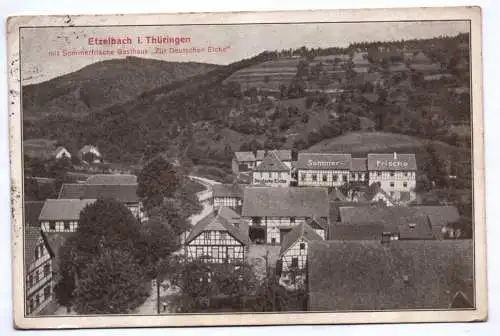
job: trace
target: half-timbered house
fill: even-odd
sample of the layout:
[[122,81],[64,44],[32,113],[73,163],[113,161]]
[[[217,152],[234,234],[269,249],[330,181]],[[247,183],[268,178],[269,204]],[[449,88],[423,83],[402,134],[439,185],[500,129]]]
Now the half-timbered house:
[[281,274],[281,279],[287,279],[296,282],[297,278],[303,275],[307,265],[307,260],[308,242],[316,240],[323,240],[324,238],[319,235],[313,228],[304,222],[295,227],[288,233],[284,237],[281,246],[279,257],[279,263]]
[[296,167],[298,179],[298,186],[305,186],[337,187],[347,183],[349,181],[349,177],[351,166],[351,154],[339,154],[317,153],[301,153],[298,154],[298,159],[296,163]]
[[52,301],[53,285],[53,275],[51,257],[48,247],[41,231],[39,227],[26,226],[24,229],[24,265],[26,278],[25,293],[25,308],[26,314],[32,316],[37,315]]
[[329,210],[328,197],[326,188],[311,187],[290,187],[286,188],[276,187],[247,187],[244,191],[244,198],[242,210],[242,217],[249,226],[249,234],[252,240],[257,242],[261,241],[270,244],[279,244],[282,240],[283,236],[289,232],[296,226],[304,222],[309,218],[316,218],[322,221],[328,222]]
[[266,156],[271,152],[274,152],[280,161],[286,165],[289,169],[292,167],[292,155],[291,150],[279,149],[281,150],[258,150],[256,153],[256,167],[260,165],[263,161]]
[[40,227],[43,232],[76,232],[78,225],[81,211],[88,205],[94,203],[96,199],[47,199],[44,204],[39,216]]
[[234,174],[239,174],[237,173],[249,171],[254,169],[256,164],[256,158],[253,152],[247,151],[249,152],[235,152],[232,159],[232,170]]
[[140,199],[137,194],[137,183],[133,184],[63,184],[58,196],[59,199],[89,199],[110,198],[122,203],[131,211],[133,215],[141,221],[146,219]]
[[230,209],[222,207],[219,211],[211,213],[199,221],[191,231],[185,242],[185,254],[188,260],[199,259],[210,263],[244,262],[246,255],[246,250],[249,243],[248,233],[240,227],[240,216]]
[[416,173],[417,167],[415,154],[402,154],[396,153],[392,154],[382,153],[377,154],[368,154],[368,161],[367,161],[369,176],[369,184],[379,183],[382,189],[386,191],[395,201],[400,200],[402,192],[410,193],[412,200],[416,197],[414,190],[416,186]]
[[235,209],[240,208],[242,204],[243,194],[243,187],[236,183],[231,184],[216,184],[212,186],[212,195],[213,205],[215,209],[222,207],[229,207]]
[[261,164],[256,167],[252,173],[252,184],[257,185],[263,185],[279,187],[288,187],[290,184],[290,167],[284,163],[280,160],[276,151],[271,151],[263,160]]

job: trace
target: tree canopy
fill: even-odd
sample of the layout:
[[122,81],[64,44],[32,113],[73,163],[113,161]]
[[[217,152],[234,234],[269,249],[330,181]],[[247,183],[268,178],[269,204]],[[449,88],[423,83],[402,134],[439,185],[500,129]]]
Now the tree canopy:
[[149,210],[156,206],[160,205],[165,197],[172,197],[179,187],[180,185],[180,175],[176,170],[173,165],[160,156],[158,156],[149,162],[141,171],[138,177],[138,187],[137,192],[147,210]]

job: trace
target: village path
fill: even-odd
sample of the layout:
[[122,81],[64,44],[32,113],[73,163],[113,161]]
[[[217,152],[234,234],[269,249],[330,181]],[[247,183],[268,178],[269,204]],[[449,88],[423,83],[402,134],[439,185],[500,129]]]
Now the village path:
[[[210,201],[212,193],[212,186],[215,184],[219,184],[219,182],[204,178],[195,176],[189,176],[189,178],[201,184],[206,187],[206,189],[197,193],[198,199],[203,208],[200,213],[190,216],[189,219],[192,226],[196,225],[198,221],[209,214],[214,209]],[[146,315],[157,314],[157,300],[156,281],[153,280],[150,294],[146,301],[134,311],[135,314]],[[160,288],[160,297],[163,297],[175,294],[175,290],[170,288],[166,289],[162,286]],[[167,309],[163,311],[163,305],[161,305],[161,314],[173,313],[169,309],[167,301]],[[174,253],[182,253],[182,249]]]

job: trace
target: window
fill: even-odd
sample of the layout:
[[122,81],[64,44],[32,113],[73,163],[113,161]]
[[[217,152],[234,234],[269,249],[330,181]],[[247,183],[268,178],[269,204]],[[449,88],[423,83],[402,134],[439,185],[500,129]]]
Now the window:
[[304,250],[305,248],[305,243],[300,243],[300,250]]
[[351,173],[351,178],[355,179],[356,175],[355,173]]
[[290,224],[295,224],[295,220],[296,222],[295,217],[291,217],[290,220]]
[[276,238],[271,238],[271,244],[274,244],[272,245],[276,244]]
[[64,230],[66,231],[70,230],[70,226],[69,222],[66,222],[65,220],[64,225]]
[[317,181],[317,174],[312,174],[312,181]]
[[327,174],[323,174],[322,177],[322,181],[325,182],[327,181]]
[[411,230],[414,230],[416,226],[416,223],[409,223],[409,226]]
[[50,265],[46,264],[43,269],[44,277],[46,277],[50,275]]
[[35,249],[35,260],[38,260],[40,256],[39,255],[39,246],[36,246]]
[[54,221],[50,221],[52,222],[49,222],[49,229],[51,230],[55,230],[56,228],[55,222]]
[[194,257],[198,258],[202,256],[203,254],[203,247],[197,247],[196,250],[196,256]]
[[390,182],[390,187],[394,187],[394,182]]
[[347,174],[343,174],[342,176],[343,182],[347,182],[348,180],[348,175]]
[[333,176],[332,177],[334,182],[338,181],[338,175],[337,174],[333,174]]
[[252,220],[252,224],[255,225],[260,225],[261,223],[261,217],[253,217]]
[[306,177],[306,174],[305,173],[301,173],[301,181],[305,181]]
[[408,186],[407,182],[403,182],[403,187],[407,188],[406,187]]
[[377,171],[377,176],[381,176],[382,175],[380,171],[378,173]]
[[218,259],[219,256],[218,253],[219,252],[218,247],[212,247],[212,252],[211,250],[212,258],[217,259]]
[[293,257],[292,260],[291,267],[298,267],[298,259],[297,257]]
[[390,176],[393,177],[394,177],[394,172],[390,172]]
[[39,272],[38,268],[35,272],[34,279],[35,283],[38,283],[39,281],[39,277],[40,275]]
[[204,239],[206,240],[210,240],[211,234],[211,232],[204,232]]
[[224,241],[228,238],[227,232],[221,231],[220,234],[220,238],[223,242]]
[[407,177],[408,175],[407,171],[406,173],[405,171],[404,176]]
[[49,285],[44,288],[44,301],[48,300],[50,297],[51,293],[51,289],[50,285]]

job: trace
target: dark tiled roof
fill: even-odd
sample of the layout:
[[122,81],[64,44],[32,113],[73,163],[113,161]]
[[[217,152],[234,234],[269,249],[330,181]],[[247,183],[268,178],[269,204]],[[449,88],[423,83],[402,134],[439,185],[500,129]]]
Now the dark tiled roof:
[[276,153],[278,158],[282,161],[291,161],[292,157],[291,150],[267,150],[269,151],[263,150],[258,150],[256,154],[256,160],[263,160],[266,155],[270,152],[274,152]]
[[234,225],[237,216],[239,217],[235,212],[228,209],[222,210],[217,214],[211,213],[200,220],[195,226],[190,233],[185,243],[188,244],[192,241],[203,232],[208,231],[226,231],[237,240],[244,245],[249,244],[249,239],[248,234],[243,232],[239,228]]
[[340,189],[335,188],[330,191],[328,196],[330,201],[335,202],[346,202],[347,200],[346,196],[339,190]]
[[368,155],[368,160],[367,164],[369,172],[370,171],[413,171],[417,169],[415,154],[385,153],[379,153],[373,154],[373,153]]
[[242,162],[252,162],[256,160],[255,156],[253,152],[235,152],[234,154],[236,158],[237,161]]
[[242,216],[247,217],[269,217],[273,216],[300,217],[328,217],[329,211],[327,189],[315,187],[308,188],[304,187],[247,187],[244,191],[244,199],[243,203]]
[[367,159],[365,158],[352,158],[351,161],[351,166],[350,170],[353,172],[365,172],[368,170],[367,167]]
[[83,197],[85,185],[83,184],[74,184],[76,183],[68,184],[66,183],[62,185],[58,195],[59,200],[60,199],[79,199]]
[[119,184],[115,185],[107,184],[109,185],[93,184],[64,184],[59,194],[59,199],[88,199],[111,198],[124,203],[134,203],[139,202],[139,198],[137,194],[137,184]]
[[294,227],[290,232],[285,235],[281,244],[280,255],[283,255],[294,243],[298,241],[298,239],[302,238],[309,242],[315,240],[322,240],[322,238],[312,227],[307,224],[302,222],[302,223]]
[[283,163],[278,157],[277,153],[273,151],[269,152],[267,156],[263,159],[261,164],[255,168],[255,171],[265,171],[263,172],[272,171],[277,171],[279,172],[284,171],[288,171],[291,169]]
[[35,261],[35,249],[41,236],[41,229],[38,227],[25,226],[24,231],[24,257],[25,267],[29,267],[29,265]]
[[233,184],[216,184],[212,186],[213,196],[216,197],[233,197],[242,198],[243,196],[243,187],[240,185],[236,183],[231,183]]
[[411,206],[407,208],[420,212],[424,214],[428,217],[433,230],[436,237],[440,237],[442,228],[448,224],[459,221],[460,217],[458,210],[455,206]]
[[39,227],[39,216],[43,207],[44,203],[44,201],[28,201],[24,202],[24,222],[25,226],[35,226]]
[[314,229],[319,229],[327,231],[328,229],[329,223],[327,222],[329,221],[324,218],[313,217],[311,218],[306,218],[306,223],[311,227]]
[[379,222],[371,222],[369,223],[343,224],[336,223],[330,225],[329,236],[329,240],[382,240],[382,232],[387,232],[383,223]]
[[137,176],[129,174],[97,174],[90,176],[87,180],[86,184],[91,184],[112,185],[120,185],[137,184]]
[[298,154],[298,159],[295,167],[298,169],[304,169],[345,170],[349,170],[351,166],[351,154],[341,154],[319,153],[308,153],[302,152]]
[[471,240],[457,240],[441,241],[425,240],[423,241],[392,241],[386,244],[375,241],[315,241],[310,243],[308,252],[309,274],[309,311],[382,310],[411,309],[448,309],[457,291],[472,293],[473,279],[473,248]]
[[426,214],[409,207],[397,206],[366,206],[364,207],[340,207],[340,215],[342,224],[351,225],[358,225],[358,223],[383,223],[385,232],[390,232],[399,233],[400,239],[434,239],[435,235],[433,232],[429,218]]
[[39,217],[39,220],[78,220],[80,216],[80,213],[86,206],[95,202],[95,199],[84,199],[82,200],[78,199],[47,199],[44,204]]

